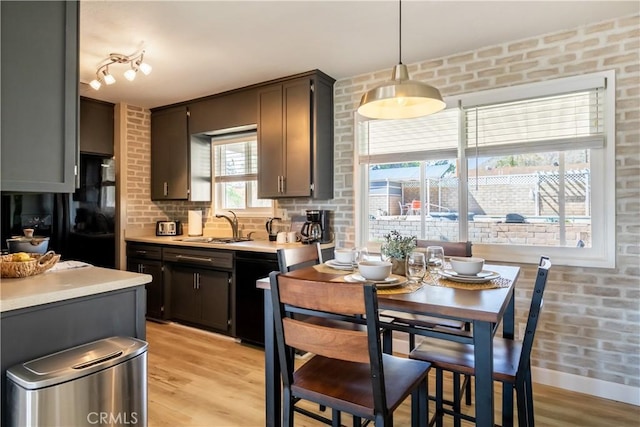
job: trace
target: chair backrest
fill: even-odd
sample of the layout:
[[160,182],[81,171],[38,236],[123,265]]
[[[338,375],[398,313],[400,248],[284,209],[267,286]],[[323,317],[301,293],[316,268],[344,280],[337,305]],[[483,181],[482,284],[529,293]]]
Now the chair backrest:
[[470,257],[472,256],[472,245],[471,241],[463,242],[435,241],[436,240],[417,240],[417,247],[421,248],[425,248],[429,246],[439,246],[443,247],[445,256]]
[[301,268],[322,263],[321,251],[319,243],[314,244],[304,245],[291,248],[283,248],[277,250],[277,255],[280,272],[284,273]]
[[[293,383],[294,361],[294,350],[300,350],[329,358],[370,365],[375,409],[378,413],[387,415],[386,400],[382,362],[382,350],[379,331],[378,307],[377,294],[374,286],[360,283],[318,282],[289,277],[273,271],[270,275],[270,281],[274,313],[276,340],[280,364],[283,372],[282,380],[285,387],[290,387]],[[316,317],[337,316],[350,317],[357,321],[365,315],[367,328],[358,331],[348,327],[340,328],[340,322],[322,323],[305,321],[308,317],[301,319],[293,316],[301,310]]]
[[413,210],[417,210],[421,209],[421,201],[419,200],[415,200],[414,198],[411,203],[411,207]]
[[536,280],[534,285],[532,298],[527,321],[518,368],[519,376],[528,366],[540,312],[543,304],[543,296],[547,281],[551,262],[548,257],[542,256],[537,271]]

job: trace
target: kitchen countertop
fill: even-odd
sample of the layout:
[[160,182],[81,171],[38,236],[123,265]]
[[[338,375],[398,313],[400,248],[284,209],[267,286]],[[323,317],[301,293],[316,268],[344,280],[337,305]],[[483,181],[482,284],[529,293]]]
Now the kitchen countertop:
[[[201,242],[181,241],[190,237],[188,236],[164,236],[147,235],[143,236],[129,236],[124,239],[129,242],[136,242],[158,244],[187,247],[216,249],[240,251],[245,251],[267,253],[276,253],[278,249],[301,246],[303,243],[297,243],[279,244],[275,242],[264,240],[257,240],[228,243],[209,243]],[[335,246],[333,242],[329,243],[321,244],[322,249],[330,248]]]
[[81,297],[143,285],[151,281],[152,277],[147,274],[141,274],[98,267],[88,266],[78,268],[50,271],[34,276],[22,278],[3,278],[0,284],[0,312],[3,312]]

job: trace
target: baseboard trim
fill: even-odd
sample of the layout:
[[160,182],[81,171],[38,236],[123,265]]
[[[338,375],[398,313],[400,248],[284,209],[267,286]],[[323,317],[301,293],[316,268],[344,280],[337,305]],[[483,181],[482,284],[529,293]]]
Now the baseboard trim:
[[[581,376],[537,367],[532,367],[532,378],[535,383],[556,387],[567,390],[586,394],[601,398],[617,401],[637,406],[640,406],[640,388]],[[402,354],[408,354],[409,350],[408,340],[394,337],[393,342],[393,351]]]
[[532,367],[532,376],[533,382],[576,392],[583,393],[598,397],[630,404],[640,407],[640,388],[581,376],[537,367]]

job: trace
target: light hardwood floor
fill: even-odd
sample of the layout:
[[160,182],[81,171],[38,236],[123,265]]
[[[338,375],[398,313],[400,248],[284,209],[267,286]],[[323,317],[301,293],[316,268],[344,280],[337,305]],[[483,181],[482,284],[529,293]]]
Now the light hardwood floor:
[[[148,377],[149,427],[201,426],[206,427],[243,427],[264,426],[264,369],[263,350],[240,344],[228,338],[175,324],[159,324],[147,321],[148,361]],[[599,427],[640,426],[640,407],[593,397],[556,388],[534,384],[534,395],[536,422],[538,426],[570,426]],[[394,414],[395,426],[409,426],[409,401]],[[296,413],[296,426],[302,427],[323,426],[325,425]],[[343,416],[343,424],[351,425],[349,417]],[[317,409],[316,405],[307,405],[308,409]],[[451,426],[451,422],[445,418],[445,426]],[[473,407],[468,407],[466,412],[473,413]],[[501,398],[496,394],[497,403]]]

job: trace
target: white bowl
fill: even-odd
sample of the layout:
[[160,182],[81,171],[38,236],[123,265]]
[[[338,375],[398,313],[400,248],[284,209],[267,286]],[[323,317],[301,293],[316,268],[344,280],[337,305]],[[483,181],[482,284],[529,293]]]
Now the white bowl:
[[345,264],[349,264],[353,262],[354,255],[354,251],[351,249],[336,249],[334,252],[334,256],[335,260],[339,263]]
[[391,275],[392,263],[387,261],[363,261],[358,264],[358,268],[361,276],[368,280],[382,281]]
[[484,266],[484,259],[476,257],[451,257],[450,262],[453,270],[457,273],[463,275],[468,275],[470,276],[475,275],[481,272]]

